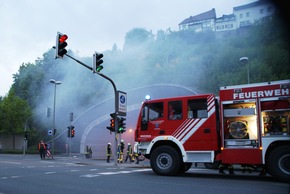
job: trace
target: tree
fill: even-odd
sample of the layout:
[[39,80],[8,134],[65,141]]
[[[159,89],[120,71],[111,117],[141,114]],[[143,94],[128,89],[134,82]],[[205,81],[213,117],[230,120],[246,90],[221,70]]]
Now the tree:
[[125,37],[124,49],[122,50],[127,50],[125,49],[140,47],[138,46],[144,47],[144,44],[148,43],[153,41],[153,36],[152,32],[148,32],[148,31],[142,28],[136,28],[128,32],[127,33]]
[[12,135],[13,147],[14,150],[15,148],[15,136],[18,135],[23,135],[24,133],[24,126],[26,119],[27,118],[31,115],[31,111],[27,101],[23,100],[17,96],[15,94],[14,90],[12,89],[11,88],[7,96],[5,96],[1,102],[1,114],[2,116],[0,121],[1,123],[1,134],[10,135]]

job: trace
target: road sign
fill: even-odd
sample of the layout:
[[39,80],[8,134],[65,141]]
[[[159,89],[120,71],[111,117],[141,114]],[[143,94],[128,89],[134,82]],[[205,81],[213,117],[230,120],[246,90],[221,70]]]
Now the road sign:
[[126,93],[121,91],[117,91],[118,93],[118,115],[122,116],[126,116],[127,108],[127,95]]
[[53,132],[52,129],[48,130],[48,134],[50,137],[53,133]]

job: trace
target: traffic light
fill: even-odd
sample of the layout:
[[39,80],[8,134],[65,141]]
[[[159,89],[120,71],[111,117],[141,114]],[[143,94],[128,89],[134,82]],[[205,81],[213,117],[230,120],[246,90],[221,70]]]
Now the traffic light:
[[71,130],[71,137],[72,139],[75,135],[75,131],[73,127]]
[[118,133],[123,133],[127,130],[125,130],[126,126],[126,123],[124,121],[127,119],[123,117],[118,117]]
[[68,45],[66,41],[68,38],[69,37],[65,34],[63,34],[59,32],[57,32],[56,41],[56,53],[55,58],[62,58],[67,52],[68,51],[64,48]]
[[46,111],[46,116],[49,117],[50,117],[51,113],[51,109],[49,108],[47,108]]
[[111,113],[110,115],[111,117],[110,122],[110,126],[106,128],[109,130],[111,131],[109,132],[115,132],[115,119],[116,113]]
[[103,68],[103,66],[101,64],[103,63],[103,59],[102,61],[103,54],[99,54],[95,52],[95,54],[93,56],[93,73],[99,73]]
[[72,138],[76,135],[75,134],[74,126],[70,126],[66,127],[68,128],[67,136],[70,138]]
[[25,133],[24,139],[27,140],[28,138],[28,132],[26,130]]

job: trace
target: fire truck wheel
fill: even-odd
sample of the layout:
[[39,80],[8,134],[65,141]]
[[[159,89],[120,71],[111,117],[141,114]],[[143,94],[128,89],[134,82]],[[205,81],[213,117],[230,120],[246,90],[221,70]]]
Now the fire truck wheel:
[[275,148],[275,149],[272,150],[267,159],[267,171],[273,176],[283,181],[289,181],[290,179],[290,146],[286,145]]
[[181,163],[181,158],[177,150],[169,146],[163,146],[156,148],[152,153],[150,159],[150,163],[151,167],[156,174],[161,175],[176,175],[179,171],[181,167],[182,161]]

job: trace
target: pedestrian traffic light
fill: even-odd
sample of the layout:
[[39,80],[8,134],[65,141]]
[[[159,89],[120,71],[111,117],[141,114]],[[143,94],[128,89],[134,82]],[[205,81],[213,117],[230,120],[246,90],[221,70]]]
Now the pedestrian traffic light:
[[127,119],[123,117],[118,117],[118,133],[123,133],[127,130],[125,130],[126,126],[126,123],[124,121]]
[[63,58],[63,57],[67,52],[68,51],[64,48],[68,45],[66,41],[68,38],[69,37],[65,34],[63,34],[59,32],[57,32],[56,41],[56,45],[55,50],[56,48],[56,53],[55,58]]
[[93,73],[99,73],[103,68],[103,66],[101,64],[103,63],[102,56],[103,58],[103,54],[98,54],[96,51],[93,56]]
[[109,130],[111,131],[109,132],[115,132],[115,119],[116,113],[111,113],[110,115],[111,117],[110,122],[110,126],[106,128]]

